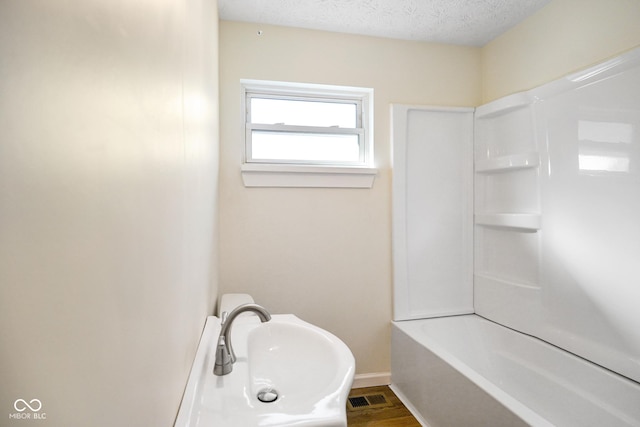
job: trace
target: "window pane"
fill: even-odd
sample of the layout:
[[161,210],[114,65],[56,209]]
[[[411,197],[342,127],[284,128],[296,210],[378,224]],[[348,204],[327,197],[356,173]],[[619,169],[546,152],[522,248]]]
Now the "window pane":
[[261,131],[252,131],[252,159],[257,160],[276,160],[321,162],[325,161],[336,162],[359,162],[360,158],[359,141],[358,135],[288,133]]
[[287,125],[327,127],[336,126],[347,128],[357,128],[357,105],[353,103],[344,103],[312,101],[273,99],[251,97],[251,122],[261,124],[273,124],[282,123]]

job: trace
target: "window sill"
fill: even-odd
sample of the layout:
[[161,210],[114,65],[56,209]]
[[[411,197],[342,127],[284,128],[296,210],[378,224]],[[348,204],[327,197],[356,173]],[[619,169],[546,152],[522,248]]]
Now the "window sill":
[[310,166],[300,165],[250,164],[246,163],[241,166],[242,177],[245,187],[295,187],[318,188],[372,188],[378,169],[365,167]]

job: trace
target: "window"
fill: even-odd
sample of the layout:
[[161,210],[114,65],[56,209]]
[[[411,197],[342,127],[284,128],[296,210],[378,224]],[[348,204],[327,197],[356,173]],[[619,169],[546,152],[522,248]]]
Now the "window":
[[246,186],[299,186],[322,187],[371,187],[376,171],[373,167],[373,144],[371,122],[372,101],[373,93],[371,89],[272,82],[242,81],[244,126],[245,130],[243,176]]

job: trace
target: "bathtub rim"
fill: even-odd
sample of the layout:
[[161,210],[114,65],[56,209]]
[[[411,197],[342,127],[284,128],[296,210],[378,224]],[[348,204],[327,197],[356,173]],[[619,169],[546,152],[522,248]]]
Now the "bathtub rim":
[[[599,411],[594,412],[594,416],[601,417],[603,413],[608,413],[611,420],[617,419],[620,425],[640,426],[640,414],[635,402],[640,393],[640,383],[636,381],[537,337],[513,329],[478,314],[438,317],[407,321],[393,322],[392,336],[401,332],[407,346],[414,344],[419,347],[413,349],[427,352],[454,370],[470,383],[484,392],[503,407],[529,425],[541,426],[556,425],[555,411],[547,412],[548,403],[531,401],[517,390],[513,395],[508,380],[504,389],[499,378],[494,376],[491,371],[484,372],[482,366],[478,367],[465,356],[474,352],[464,348],[449,349],[448,335],[455,337],[459,335],[453,332],[471,328],[469,332],[474,333],[486,328],[486,337],[497,337],[499,343],[505,339],[520,348],[521,341],[527,345],[539,346],[544,359],[560,357],[569,362],[569,376],[559,375],[559,381],[553,383],[562,386],[575,381],[577,395],[597,406]],[[411,396],[412,380],[407,381],[406,373],[396,364],[400,381],[397,385],[401,390],[407,386],[407,396]],[[448,334],[446,327],[441,329],[437,323],[426,326],[429,322],[447,321],[447,319],[458,319]],[[396,384],[393,375],[394,359],[398,353],[392,347],[392,383]],[[548,359],[556,372],[565,365],[556,365],[553,359]],[[425,410],[419,397],[412,396],[419,399],[414,406]],[[620,399],[613,398],[610,392],[621,393]],[[608,391],[603,391],[600,385],[604,385]],[[527,417],[527,413],[533,413],[533,418]],[[428,330],[435,327],[433,334]],[[537,359],[534,352],[532,361]]]
[[[437,343],[430,342],[428,347],[415,336],[416,331],[412,331],[411,324],[416,325],[425,321],[450,317],[471,317],[485,321],[491,322],[497,326],[503,327],[503,326],[476,314],[461,314],[461,315],[437,317],[424,319],[403,320],[399,321],[392,321],[392,325],[418,345],[430,351],[442,361],[450,366],[490,396],[507,410],[511,412],[528,424],[537,427],[555,427],[555,425],[518,400],[513,397],[482,375],[478,373],[445,348]],[[412,411],[417,411],[417,409],[403,392],[401,388],[398,384],[394,383],[392,370],[392,385],[393,389],[398,391],[414,410]],[[422,418],[423,422],[428,426],[430,425]]]

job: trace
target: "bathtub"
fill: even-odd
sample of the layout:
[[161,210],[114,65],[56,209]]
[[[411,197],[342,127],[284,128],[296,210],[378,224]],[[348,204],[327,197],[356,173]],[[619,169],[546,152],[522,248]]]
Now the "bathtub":
[[462,315],[428,319],[394,322],[392,328],[392,389],[424,425],[431,427],[567,426],[590,427],[640,426],[640,384],[542,341],[499,325],[476,315]]

